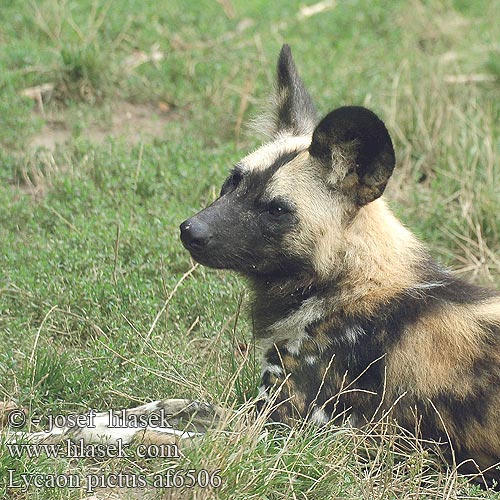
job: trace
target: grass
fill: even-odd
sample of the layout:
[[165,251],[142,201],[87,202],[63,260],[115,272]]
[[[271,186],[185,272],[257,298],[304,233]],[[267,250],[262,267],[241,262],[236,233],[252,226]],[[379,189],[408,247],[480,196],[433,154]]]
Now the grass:
[[[428,245],[435,256],[472,281],[500,286],[500,170],[498,164],[500,138],[499,27],[500,9],[496,2],[348,0],[310,18],[299,15],[302,2],[179,2],[71,0],[7,1],[0,8],[0,238],[0,399],[13,401],[39,415],[128,406],[164,397],[192,397],[237,407],[254,397],[259,372],[252,348],[242,355],[237,344],[251,343],[251,326],[245,315],[244,281],[235,276],[193,265],[178,239],[178,223],[212,200],[231,165],[260,140],[241,126],[257,113],[272,86],[276,56],[283,41],[290,43],[302,74],[322,113],[344,103],[368,105],[384,118],[397,146],[398,169],[387,194],[395,211]],[[343,428],[320,431],[306,428],[284,432],[258,422],[248,426],[243,410],[228,425],[229,433],[214,432],[175,463],[158,459],[124,460],[14,459],[0,446],[0,472],[12,469],[23,472],[154,474],[171,468],[220,470],[223,485],[219,490],[160,491],[164,498],[278,499],[283,498],[499,498],[494,493],[478,491],[406,437],[400,445],[386,428],[376,446],[371,436]],[[84,133],[97,122],[110,122],[118,101],[169,109],[160,137],[117,137],[96,143]],[[81,498],[81,491],[67,488],[8,490],[0,483],[1,494],[10,498],[46,499]],[[53,150],[32,149],[32,136],[50,131],[56,121],[70,130],[68,140]],[[38,104],[21,94],[23,89],[49,83],[54,87]],[[143,489],[102,489],[98,492],[142,497]]]

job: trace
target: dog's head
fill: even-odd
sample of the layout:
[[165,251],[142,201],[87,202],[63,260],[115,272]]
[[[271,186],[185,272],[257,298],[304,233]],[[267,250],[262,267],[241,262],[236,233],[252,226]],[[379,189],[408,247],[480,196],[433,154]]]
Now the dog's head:
[[277,89],[272,117],[267,125],[273,139],[238,162],[222,186],[220,197],[208,207],[181,224],[181,240],[195,260],[210,267],[232,269],[251,276],[267,276],[292,275],[296,272],[323,272],[327,266],[335,266],[335,258],[340,256],[344,231],[361,209],[381,196],[394,168],[395,158],[391,139],[383,122],[372,112],[362,107],[352,106],[338,108],[319,121],[313,103],[297,72],[289,47],[285,44],[280,53],[277,70]]

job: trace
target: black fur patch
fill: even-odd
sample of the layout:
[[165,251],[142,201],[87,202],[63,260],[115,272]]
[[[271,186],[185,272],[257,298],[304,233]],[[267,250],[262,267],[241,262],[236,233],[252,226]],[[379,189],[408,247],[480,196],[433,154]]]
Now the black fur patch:
[[252,317],[254,324],[254,335],[258,338],[267,337],[267,328],[275,322],[288,316],[301,307],[304,301],[313,296],[318,294],[319,288],[313,285],[306,285],[302,273],[307,270],[310,263],[297,260],[294,265],[290,263],[287,274],[285,278],[281,275],[277,276],[253,277],[252,280],[253,300],[252,309]]
[[500,296],[500,291],[491,288],[487,288],[476,285],[460,279],[453,275],[445,268],[426,255],[422,260],[417,271],[421,278],[421,283],[440,283],[443,285],[426,291],[426,295],[430,295],[436,298],[453,303],[464,304],[474,304],[491,298]]
[[357,182],[352,193],[358,205],[364,205],[381,196],[395,166],[395,155],[391,139],[385,125],[374,113],[367,109],[359,106],[347,106],[336,109],[323,118],[314,131],[309,151],[311,155],[319,160],[328,171],[336,167],[332,162],[333,152],[338,149],[352,166],[352,173],[357,174]]

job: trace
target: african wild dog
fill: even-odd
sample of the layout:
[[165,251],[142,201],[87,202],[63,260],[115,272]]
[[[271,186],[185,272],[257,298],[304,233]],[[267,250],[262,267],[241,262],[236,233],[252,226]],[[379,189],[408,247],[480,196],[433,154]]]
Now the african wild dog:
[[336,109],[320,120],[293,62],[289,46],[283,46],[279,59],[275,111],[268,123],[272,140],[238,162],[225,182],[217,200],[181,225],[181,240],[196,261],[207,266],[234,270],[248,277],[253,293],[252,310],[256,339],[262,348],[262,401],[280,387],[273,419],[286,422],[305,417],[322,424],[346,413],[356,426],[393,407],[391,414],[398,424],[411,430],[419,419],[422,437],[447,441],[449,437],[458,461],[472,458],[483,470],[500,461],[500,293],[462,282],[434,262],[413,234],[400,224],[380,198],[396,164],[392,142],[384,123],[373,112],[361,107],[349,106]]
[[[214,204],[181,224],[181,240],[196,261],[211,267],[235,270],[248,277],[253,291],[252,311],[256,340],[263,351],[260,407],[270,400],[276,403],[270,418],[287,423],[306,418],[321,424],[348,417],[353,425],[361,425],[387,411],[400,425],[414,431],[417,420],[423,438],[452,442],[457,462],[472,458],[482,470],[500,461],[500,293],[464,283],[434,262],[416,238],[396,220],[381,198],[395,165],[393,146],[385,125],[375,114],[361,107],[352,106],[336,109],[320,120],[294,65],[289,47],[285,45],[279,57],[277,91],[274,113],[267,124],[272,140],[237,163]],[[101,439],[143,440],[156,442],[194,436],[178,430],[182,419],[194,421],[190,431],[202,432],[223,410],[187,400],[162,400],[126,411],[131,415],[148,414],[164,410],[168,417],[168,427],[125,430],[106,428],[106,414],[99,415],[94,428],[62,428],[32,436],[40,440],[84,439],[89,442]],[[490,477],[500,477],[491,469]]]

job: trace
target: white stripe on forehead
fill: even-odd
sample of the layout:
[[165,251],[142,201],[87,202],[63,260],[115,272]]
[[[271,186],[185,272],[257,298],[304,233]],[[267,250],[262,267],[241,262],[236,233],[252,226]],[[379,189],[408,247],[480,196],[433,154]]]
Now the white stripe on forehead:
[[243,171],[247,171],[264,170],[270,166],[282,155],[296,151],[302,150],[308,148],[311,142],[311,136],[284,136],[272,142],[267,143],[263,145],[256,150],[245,157],[239,162]]

